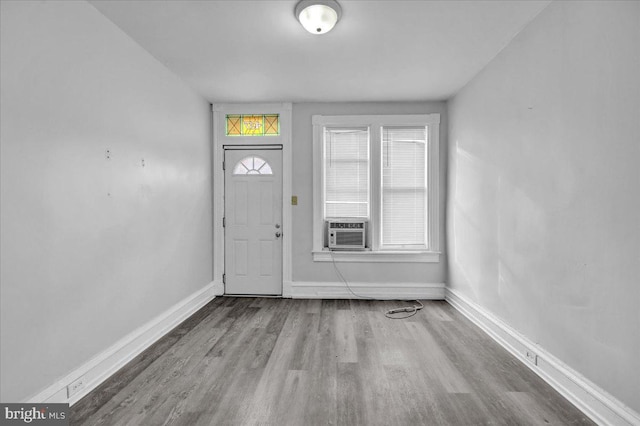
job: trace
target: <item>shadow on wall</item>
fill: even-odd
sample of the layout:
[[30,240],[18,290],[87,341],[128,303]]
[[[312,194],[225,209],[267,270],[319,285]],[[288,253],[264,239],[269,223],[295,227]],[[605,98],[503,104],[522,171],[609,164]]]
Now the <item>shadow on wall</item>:
[[[540,284],[541,280],[551,284],[555,294],[563,292],[563,286],[553,284],[567,281],[574,270],[567,269],[563,275],[554,274],[546,267],[549,250],[542,242],[554,239],[549,234],[553,228],[550,224],[553,220],[526,191],[524,186],[516,186],[516,181],[506,173],[499,173],[495,166],[455,144],[456,157],[452,169],[451,203],[453,220],[449,230],[454,245],[451,261],[456,264],[452,271],[452,282],[467,289],[474,300],[502,317],[515,318],[514,326],[520,329],[545,322],[546,314],[531,316],[525,310],[518,308],[532,303],[551,308],[556,304],[554,294],[548,294]],[[582,301],[571,300],[575,307],[590,303],[585,294]],[[559,324],[546,324],[558,328]]]

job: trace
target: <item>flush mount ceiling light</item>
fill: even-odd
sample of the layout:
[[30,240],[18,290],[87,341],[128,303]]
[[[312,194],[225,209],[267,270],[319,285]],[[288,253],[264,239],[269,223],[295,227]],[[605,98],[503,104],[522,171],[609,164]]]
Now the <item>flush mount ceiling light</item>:
[[296,5],[295,12],[295,16],[306,30],[311,33],[317,35],[329,32],[335,25],[341,16],[341,8],[336,0],[302,0]]

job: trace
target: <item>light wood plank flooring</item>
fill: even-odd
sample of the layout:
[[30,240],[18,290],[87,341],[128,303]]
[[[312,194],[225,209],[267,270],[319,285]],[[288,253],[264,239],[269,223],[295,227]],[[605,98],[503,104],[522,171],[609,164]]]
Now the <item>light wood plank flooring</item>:
[[558,425],[593,424],[590,420],[533,373],[444,301],[425,301],[425,309],[409,319],[389,320],[383,312],[404,302],[345,300],[305,300],[221,297],[215,299],[130,363],[115,375],[72,407],[71,425],[438,425]]

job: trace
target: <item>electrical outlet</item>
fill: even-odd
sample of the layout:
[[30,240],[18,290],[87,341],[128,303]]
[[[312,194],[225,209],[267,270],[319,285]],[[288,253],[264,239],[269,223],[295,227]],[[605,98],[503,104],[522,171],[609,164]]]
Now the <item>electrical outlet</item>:
[[526,353],[526,357],[528,361],[535,365],[537,365],[537,356],[534,352],[527,350]]
[[76,394],[80,391],[85,388],[85,382],[84,377],[81,377],[67,386],[67,392],[68,398]]

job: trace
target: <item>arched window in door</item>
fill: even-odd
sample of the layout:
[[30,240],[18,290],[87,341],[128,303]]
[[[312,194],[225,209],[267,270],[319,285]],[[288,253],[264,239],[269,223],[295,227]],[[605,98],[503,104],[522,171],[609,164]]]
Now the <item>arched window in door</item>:
[[255,156],[249,156],[239,161],[235,166],[233,170],[233,175],[272,175],[273,173],[272,169],[268,163],[263,159],[259,157]]

